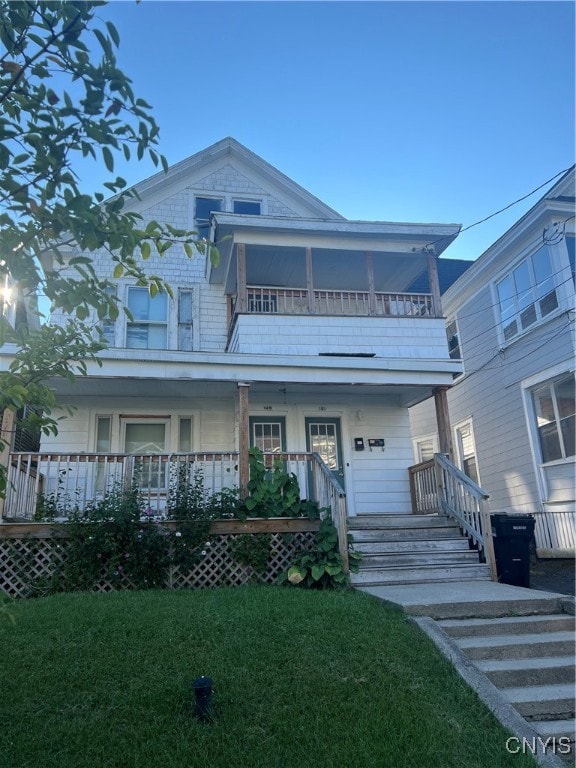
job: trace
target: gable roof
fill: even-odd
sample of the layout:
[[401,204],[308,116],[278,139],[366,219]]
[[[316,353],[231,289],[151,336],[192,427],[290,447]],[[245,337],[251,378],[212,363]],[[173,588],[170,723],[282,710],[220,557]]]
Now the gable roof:
[[287,197],[298,200],[300,205],[304,204],[310,211],[310,215],[320,218],[344,220],[344,217],[262,158],[232,137],[227,137],[169,167],[166,173],[162,171],[135,185],[135,189],[140,196],[153,194],[162,188],[180,182],[184,184],[186,179],[192,175],[197,176],[203,168],[207,169],[219,161],[237,160],[255,171],[260,178],[269,186],[280,188]]

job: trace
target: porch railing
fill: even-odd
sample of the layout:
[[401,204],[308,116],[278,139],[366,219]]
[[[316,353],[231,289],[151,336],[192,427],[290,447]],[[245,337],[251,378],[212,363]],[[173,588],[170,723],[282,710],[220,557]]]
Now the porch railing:
[[367,316],[372,315],[384,317],[436,317],[433,295],[428,293],[378,292],[316,289],[310,291],[302,288],[247,286],[245,296],[237,296],[233,309],[233,316],[239,313],[307,315],[312,314],[336,316]]
[[[180,477],[192,483],[196,477],[201,478],[203,491],[209,496],[224,489],[238,487],[238,452],[186,453],[133,455],[123,454],[83,453],[70,454],[14,452],[9,457],[7,492],[3,512],[3,521],[30,520],[47,513],[58,518],[65,518],[75,511],[83,512],[89,504],[102,498],[105,493],[115,488],[135,486],[152,514],[163,517]],[[264,453],[264,462],[271,467],[276,460],[282,461],[286,471],[297,476],[301,497],[317,501],[321,507],[327,507],[339,533],[340,550],[347,566],[346,495],[318,454],[306,452]]]
[[435,454],[434,459],[409,468],[411,494],[414,513],[443,512],[455,520],[468,538],[485,558],[490,570],[492,580],[497,581],[496,567],[493,544],[489,505],[488,501],[489,495],[442,454]]
[[568,510],[559,510],[547,506],[542,510],[531,512],[535,518],[535,539],[537,554],[545,556],[568,557],[573,557],[576,549],[576,512]]

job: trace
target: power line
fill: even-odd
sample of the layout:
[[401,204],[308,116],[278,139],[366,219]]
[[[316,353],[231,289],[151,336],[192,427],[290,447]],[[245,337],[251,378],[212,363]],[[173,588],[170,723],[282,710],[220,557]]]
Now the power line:
[[[529,192],[500,209],[489,215],[461,229],[458,234],[460,234],[487,221],[526,199],[534,194],[541,189],[549,184],[560,176],[571,170],[574,166],[573,165],[561,171]],[[425,251],[429,247],[446,240],[452,236],[439,238],[438,240],[432,241],[423,246],[421,250]]]

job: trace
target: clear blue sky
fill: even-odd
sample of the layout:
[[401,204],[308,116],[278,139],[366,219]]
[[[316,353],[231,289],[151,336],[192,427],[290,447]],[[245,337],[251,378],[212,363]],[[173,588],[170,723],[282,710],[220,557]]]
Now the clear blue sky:
[[[151,104],[161,129],[161,150],[172,164],[230,134],[349,219],[470,224],[509,204],[575,162],[574,102],[574,2],[469,1],[445,2],[161,2],[146,0],[138,5],[130,0],[103,6],[98,15],[114,22],[120,34],[119,66],[133,79],[136,92]],[[542,195],[545,189],[509,211],[459,237],[445,255],[460,258],[476,258]],[[131,184],[146,178],[154,169],[137,163],[121,171]]]

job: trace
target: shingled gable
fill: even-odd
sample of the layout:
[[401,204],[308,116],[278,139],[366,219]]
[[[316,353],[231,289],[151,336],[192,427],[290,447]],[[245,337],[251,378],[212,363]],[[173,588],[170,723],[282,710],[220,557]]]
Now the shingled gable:
[[[160,172],[133,186],[145,205],[165,196],[167,192],[171,194],[180,189],[194,186],[211,174],[229,164],[268,193],[275,193],[293,209],[296,216],[334,220],[344,220],[343,216],[331,208],[262,158],[232,137],[227,137],[168,168],[167,173]],[[135,203],[133,207],[140,208],[141,204]]]

